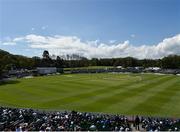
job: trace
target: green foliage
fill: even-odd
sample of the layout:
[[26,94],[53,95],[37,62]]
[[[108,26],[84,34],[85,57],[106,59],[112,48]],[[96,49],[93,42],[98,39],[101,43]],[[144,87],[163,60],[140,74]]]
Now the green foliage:
[[[77,56],[81,59],[73,60],[63,60],[61,57],[57,56],[57,58],[55,60],[51,59],[48,51],[46,49],[43,53],[43,58],[37,57],[28,58],[28,57],[17,55],[13,55],[5,51],[1,50],[0,51],[0,74],[1,76],[3,72],[6,71],[10,70],[12,68],[19,69],[21,68],[32,69],[36,67],[48,67],[67,68],[81,67],[96,66],[114,66],[133,67],[138,66],[149,67],[153,67],[170,68],[174,69],[176,68],[180,68],[180,56],[176,55],[171,55],[162,59],[147,59],[139,60],[135,58],[130,57],[122,58],[105,58],[97,59],[99,58],[86,59],[88,58]],[[67,55],[67,57],[71,58],[70,55]],[[76,55],[73,56],[77,57]]]
[[49,59],[50,58],[49,53],[47,50],[44,50],[43,55],[42,54],[43,59]]
[[23,56],[17,55],[13,55],[9,53],[2,50],[0,50],[0,65],[1,71],[0,69],[1,73],[0,71],[1,75],[3,71],[6,71],[11,69],[12,68],[23,68],[32,69],[34,66],[34,62],[32,58],[30,58]]
[[165,68],[180,68],[180,56],[175,55],[171,55],[167,57],[164,57],[162,60],[162,67]]

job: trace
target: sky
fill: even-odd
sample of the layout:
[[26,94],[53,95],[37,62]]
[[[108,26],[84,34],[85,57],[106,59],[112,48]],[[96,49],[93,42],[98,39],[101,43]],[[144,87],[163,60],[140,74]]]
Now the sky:
[[58,55],[71,54],[75,53],[90,58],[96,57],[99,58],[124,57],[130,56],[141,59],[146,58],[161,58],[170,54],[176,54],[180,55],[180,0],[0,0],[0,48],[14,54],[24,55],[29,57],[42,55],[43,50],[48,50],[52,54]]

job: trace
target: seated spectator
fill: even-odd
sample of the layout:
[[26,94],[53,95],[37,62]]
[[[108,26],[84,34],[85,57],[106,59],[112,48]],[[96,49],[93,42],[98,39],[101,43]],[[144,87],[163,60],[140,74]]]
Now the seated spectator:
[[[18,131],[16,132],[25,131],[130,131],[134,130],[129,126],[131,126],[133,122],[129,120],[128,119],[127,117],[118,115],[96,114],[88,113],[83,113],[74,111],[70,112],[47,112],[37,111],[30,109],[24,109],[8,108],[0,107],[0,131]],[[150,131],[169,131],[167,130],[175,131],[179,131],[180,129],[180,119],[174,120],[162,118],[152,118],[141,117],[141,121],[137,115],[135,119],[136,130],[140,130],[139,125],[142,124],[142,128],[145,130]]]

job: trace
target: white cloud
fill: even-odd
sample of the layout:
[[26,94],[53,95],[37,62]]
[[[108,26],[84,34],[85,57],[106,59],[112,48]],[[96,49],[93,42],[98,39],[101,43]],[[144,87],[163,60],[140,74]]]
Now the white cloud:
[[109,43],[112,44],[116,42],[116,40],[109,40]]
[[44,30],[48,28],[47,24],[46,26],[42,26],[41,29]]
[[3,42],[2,45],[12,46],[17,44],[14,42]]
[[129,35],[132,37],[130,38],[135,38],[137,36],[134,34]]
[[12,39],[14,43],[22,42],[28,43],[29,48],[38,49],[45,49],[49,50],[50,53],[58,55],[68,54],[72,54],[74,53],[82,55],[89,58],[97,57],[98,58],[102,58],[121,57],[125,57],[130,56],[142,59],[145,58],[161,58],[170,54],[176,54],[180,55],[180,34],[177,35],[173,37],[167,38],[166,38],[161,42],[157,44],[153,45],[146,45],[136,46],[131,44],[128,40],[121,43],[113,44],[108,44],[99,42],[99,40],[83,42],[81,39],[75,36],[58,36],[60,35],[52,36],[44,36],[32,34],[28,35],[21,37]]
[[14,38],[13,41],[13,42],[17,42],[23,40],[25,38],[21,37],[16,37],[18,38]]
[[34,29],[36,28],[31,28],[32,31],[36,30]]

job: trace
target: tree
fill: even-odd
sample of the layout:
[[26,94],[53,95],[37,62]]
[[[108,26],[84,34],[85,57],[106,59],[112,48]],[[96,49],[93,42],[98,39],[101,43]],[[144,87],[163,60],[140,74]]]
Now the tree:
[[46,50],[44,50],[43,55],[42,54],[43,58],[41,62],[41,66],[46,67],[54,67],[55,65],[55,61],[51,59],[48,51]]
[[91,66],[98,66],[98,61],[100,61],[96,58],[92,58],[91,61]]
[[43,55],[43,59],[49,59],[50,58],[49,53],[47,50],[44,50],[42,57]]
[[56,62],[56,67],[61,68],[63,67],[63,59],[62,59],[58,56],[57,55]]
[[180,56],[174,55],[169,55],[168,57],[164,57],[162,60],[162,67],[165,68],[171,68],[175,69],[176,68],[180,68]]
[[0,81],[2,78],[2,74],[3,72],[1,66],[0,68]]
[[36,56],[35,56],[33,57],[32,58],[32,59],[34,63],[34,67],[40,67],[41,65],[41,58]]

